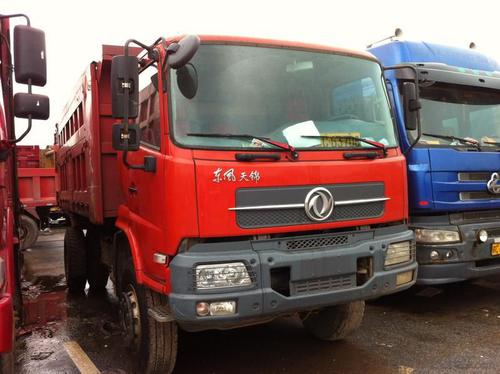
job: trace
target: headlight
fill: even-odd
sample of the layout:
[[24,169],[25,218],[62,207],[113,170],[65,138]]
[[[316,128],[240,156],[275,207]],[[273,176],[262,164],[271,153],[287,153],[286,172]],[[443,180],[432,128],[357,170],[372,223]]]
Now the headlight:
[[417,243],[438,244],[453,243],[460,242],[460,235],[458,231],[445,230],[423,229],[416,229],[415,231]]
[[411,256],[411,241],[406,241],[390,244],[388,247],[385,260],[385,266],[389,266],[410,261],[412,257]]
[[240,287],[249,286],[253,284],[250,276],[244,263],[240,262],[233,262],[235,263],[216,264],[198,265],[195,270],[196,274],[196,289],[212,289],[217,288]]

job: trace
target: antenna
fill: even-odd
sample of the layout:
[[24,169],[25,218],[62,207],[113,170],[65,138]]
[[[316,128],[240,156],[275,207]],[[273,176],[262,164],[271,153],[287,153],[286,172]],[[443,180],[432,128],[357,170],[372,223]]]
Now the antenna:
[[365,48],[369,48],[371,47],[375,44],[377,44],[386,40],[390,39],[391,41],[395,39],[393,38],[398,38],[402,36],[403,34],[403,32],[401,28],[396,28],[393,35],[390,36],[382,39],[378,41],[372,43],[366,46],[368,47]]

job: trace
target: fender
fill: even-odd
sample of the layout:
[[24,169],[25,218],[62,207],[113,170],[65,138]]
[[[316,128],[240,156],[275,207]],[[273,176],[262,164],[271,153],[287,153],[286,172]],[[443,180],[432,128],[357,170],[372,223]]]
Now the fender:
[[[124,205],[120,205],[118,212],[118,217],[115,223],[115,226],[120,229],[127,239],[131,252],[136,279],[138,283],[148,287],[159,293],[169,294],[171,291],[170,281],[165,284],[154,279],[145,274],[143,270],[143,265],[141,253],[138,242],[131,228],[131,222],[134,220],[131,211]],[[168,281],[170,278],[170,270],[167,266],[165,276]]]

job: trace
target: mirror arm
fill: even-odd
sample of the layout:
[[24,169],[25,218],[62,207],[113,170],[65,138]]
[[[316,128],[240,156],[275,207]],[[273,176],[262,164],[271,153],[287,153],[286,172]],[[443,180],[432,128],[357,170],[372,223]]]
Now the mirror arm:
[[[16,144],[23,140],[28,134],[31,130],[32,126],[32,118],[31,114],[28,118],[28,126],[24,133],[18,138],[9,140],[10,143],[12,144]],[[32,89],[31,78],[28,82],[28,93],[31,94],[32,94]]]
[[13,14],[9,15],[4,15],[0,16],[0,20],[2,19],[13,18],[22,17],[26,19],[27,25],[27,26],[31,26],[30,20],[28,16],[24,14]]
[[[407,68],[413,71],[415,75],[414,82],[415,80],[416,101],[418,104],[420,99],[419,88],[419,72],[417,68],[413,65],[409,64],[402,64],[388,67],[383,67],[384,72],[390,70],[396,70],[403,69]],[[406,155],[410,152],[419,141],[422,135],[422,131],[420,123],[420,110],[417,111],[417,136],[403,154]],[[421,105],[417,105],[419,109],[420,109]]]
[[[125,106],[123,122],[124,124],[124,136],[125,134],[124,145],[125,149],[122,155],[122,160],[127,169],[144,170],[147,168],[144,164],[140,165],[133,165],[128,162],[128,139],[129,133],[128,129],[129,121],[129,109],[128,105],[129,97],[129,87],[125,87],[125,98],[124,103]],[[125,56],[129,57],[129,45],[132,43],[138,45],[148,51],[150,54],[153,50],[154,45],[156,45],[158,41],[157,41],[151,46],[147,46],[142,43],[134,39],[130,39],[126,41],[124,50]],[[126,74],[123,81],[128,82],[129,78]]]

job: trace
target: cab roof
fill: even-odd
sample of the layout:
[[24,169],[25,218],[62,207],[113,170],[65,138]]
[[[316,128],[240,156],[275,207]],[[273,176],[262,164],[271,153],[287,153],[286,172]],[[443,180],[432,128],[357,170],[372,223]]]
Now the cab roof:
[[425,63],[427,62],[438,63],[475,70],[490,71],[488,72],[500,71],[500,65],[496,60],[476,50],[419,41],[403,41],[395,40],[369,48],[368,51],[373,54],[381,61],[384,66],[391,66],[403,63]]

